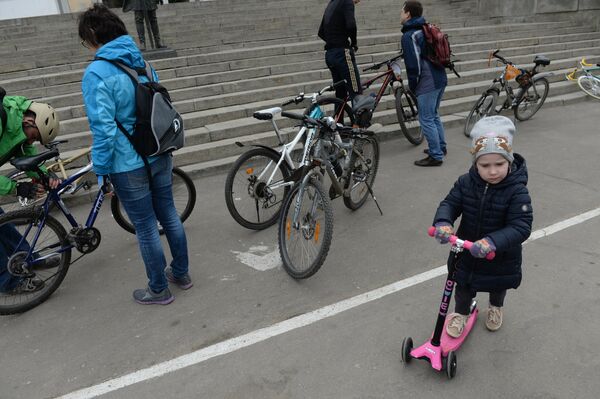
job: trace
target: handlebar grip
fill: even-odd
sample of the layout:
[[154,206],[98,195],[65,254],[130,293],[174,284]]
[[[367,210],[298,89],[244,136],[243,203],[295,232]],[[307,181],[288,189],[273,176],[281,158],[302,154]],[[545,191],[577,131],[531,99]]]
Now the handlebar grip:
[[287,101],[282,104],[282,108],[284,106],[286,106],[295,102],[293,98],[292,100]]
[[428,229],[428,235],[432,237],[434,237],[436,227],[432,226]]
[[335,82],[331,87],[330,85],[331,89],[334,89],[346,84],[347,83],[345,79],[342,80],[337,82]]

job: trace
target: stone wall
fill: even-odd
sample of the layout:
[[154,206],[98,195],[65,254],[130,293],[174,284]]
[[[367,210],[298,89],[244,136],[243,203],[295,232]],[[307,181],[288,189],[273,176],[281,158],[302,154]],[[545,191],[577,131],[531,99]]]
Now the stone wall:
[[554,20],[568,18],[589,24],[593,30],[600,29],[600,0],[478,0],[478,10],[481,15],[492,17],[496,17],[502,20],[509,20],[514,18],[520,20],[536,17],[535,19],[546,20]]

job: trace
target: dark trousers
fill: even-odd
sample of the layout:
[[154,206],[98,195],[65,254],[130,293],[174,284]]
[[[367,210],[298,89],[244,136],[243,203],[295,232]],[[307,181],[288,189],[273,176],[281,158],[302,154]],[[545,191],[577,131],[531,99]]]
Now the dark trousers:
[[[473,298],[476,296],[476,292],[467,287],[461,287],[460,285],[456,285],[455,290],[455,312],[464,315],[468,315],[470,310],[470,306]],[[501,307],[503,306],[507,290],[500,290],[498,291],[494,291],[489,293],[489,301],[492,306]]]
[[326,50],[326,63],[331,72],[332,78],[334,83],[344,79],[346,80],[347,84],[336,88],[336,97],[345,100],[349,94],[351,100],[358,94],[362,93],[359,71],[356,65],[354,50],[343,48],[335,48]]
[[136,28],[140,42],[145,45],[146,42],[145,37],[145,13],[147,13],[150,26],[156,47],[160,47],[161,45],[160,35],[158,25],[156,14],[156,10],[149,10],[145,11],[135,11],[135,18]]

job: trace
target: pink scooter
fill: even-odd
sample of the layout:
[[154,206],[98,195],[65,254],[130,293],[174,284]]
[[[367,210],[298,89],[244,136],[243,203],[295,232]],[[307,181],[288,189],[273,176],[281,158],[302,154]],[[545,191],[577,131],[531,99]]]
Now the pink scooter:
[[[454,275],[458,258],[463,249],[470,249],[473,243],[466,240],[462,240],[455,236],[451,236],[449,241],[452,245],[451,251],[455,254],[448,266],[449,272],[444,287],[444,291],[434,332],[432,338],[419,347],[413,349],[413,341],[411,337],[407,337],[403,340],[402,347],[402,360],[407,364],[413,359],[423,359],[429,361],[433,369],[440,371],[445,370],[448,378],[451,379],[455,376],[457,365],[457,358],[455,352],[464,342],[476,321],[478,310],[476,306],[476,300],[472,302],[467,323],[460,337],[456,338],[450,337],[446,332],[446,318],[455,284]],[[430,236],[434,237],[435,227],[431,227],[428,232]],[[490,253],[486,258],[489,260],[494,259],[495,253]]]

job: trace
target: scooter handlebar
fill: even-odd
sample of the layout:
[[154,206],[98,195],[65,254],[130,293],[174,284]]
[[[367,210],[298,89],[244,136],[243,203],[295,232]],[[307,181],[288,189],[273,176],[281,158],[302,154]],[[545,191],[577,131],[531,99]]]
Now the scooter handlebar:
[[[469,251],[473,244],[473,242],[466,240],[462,240],[453,234],[449,239],[449,242],[454,245],[457,244],[463,247]],[[428,235],[432,237],[434,237],[436,228],[432,225],[428,230]],[[487,260],[492,260],[495,256],[495,252],[490,252],[486,257]]]

